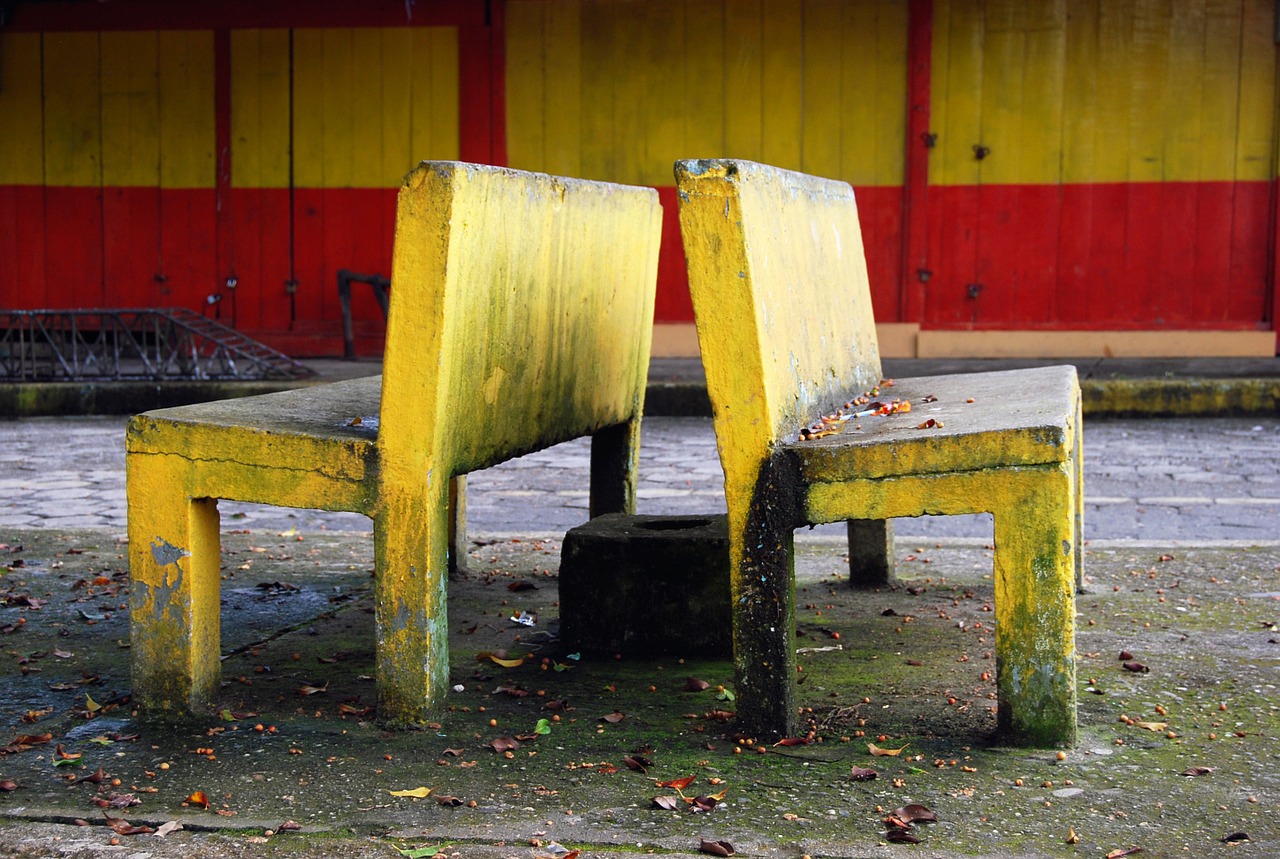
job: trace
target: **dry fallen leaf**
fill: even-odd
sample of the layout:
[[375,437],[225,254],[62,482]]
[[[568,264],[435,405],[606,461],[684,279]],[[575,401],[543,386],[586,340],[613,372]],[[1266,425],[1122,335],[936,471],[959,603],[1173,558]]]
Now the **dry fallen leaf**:
[[1168,723],[1166,722],[1159,722],[1135,721],[1133,724],[1138,727],[1154,732],[1162,732],[1167,729]]
[[906,829],[891,829],[886,833],[885,840],[894,843],[919,844],[921,839]]
[[888,749],[879,747],[872,743],[867,743],[868,752],[874,756],[899,756],[907,747],[908,743],[897,749]]
[[721,840],[713,841],[708,841],[705,839],[700,839],[699,851],[711,855],[723,857],[728,857],[734,855],[735,850],[729,842]]
[[652,798],[654,805],[664,810],[676,811],[680,809],[680,801],[679,797],[670,795],[663,795]]
[[893,816],[907,823],[928,822],[937,822],[937,818],[934,812],[933,812],[925,806],[920,804],[909,804],[894,810]]
[[694,692],[702,691],[710,687],[710,683],[709,682],[693,677],[686,678],[685,691]]
[[164,823],[157,827],[154,835],[159,838],[163,838],[173,832],[183,829],[182,823],[176,820],[172,820]]
[[1207,775],[1213,772],[1215,768],[1202,766],[1195,766],[1181,772],[1181,775],[1191,777],[1202,776]]
[[121,818],[113,818],[104,814],[108,827],[117,834],[122,835],[131,835],[151,833],[155,831],[152,827],[144,825],[134,826],[127,821]]
[[1119,859],[1122,857],[1133,855],[1143,852],[1143,848],[1139,847],[1133,847],[1125,849],[1117,849],[1107,853],[1105,859]]
[[695,781],[696,776],[687,776],[682,778],[665,781],[655,781],[655,787],[662,787],[675,789],[681,791]]
[[399,790],[389,790],[390,795],[399,797],[426,798],[432,793],[433,788],[422,786],[416,788]]
[[206,810],[210,807],[210,801],[204,791],[197,790],[191,793],[183,802],[183,804],[189,804],[194,806],[198,806]]
[[874,769],[866,768],[854,765],[851,769],[850,778],[855,781],[869,781],[877,778],[878,774]]

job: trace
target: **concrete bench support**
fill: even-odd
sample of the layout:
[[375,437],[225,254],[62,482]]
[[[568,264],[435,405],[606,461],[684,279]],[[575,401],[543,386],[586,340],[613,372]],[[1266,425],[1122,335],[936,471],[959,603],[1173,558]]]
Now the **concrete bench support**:
[[661,214],[655,191],[454,162],[431,162],[411,172],[399,193],[384,374],[378,377],[249,398],[147,412],[132,419],[127,434],[133,685],[134,701],[152,716],[207,711],[216,700],[220,682],[219,547],[217,499],[358,512],[372,518],[375,544],[378,717],[387,725],[421,725],[448,690],[446,587],[452,520],[461,527],[463,474],[586,434],[593,437],[592,513],[633,512],[641,414],[649,357]]
[[569,649],[605,655],[727,657],[731,652],[731,616],[729,604],[729,543],[726,516],[657,516],[614,514],[600,516],[569,531],[562,546],[560,576],[561,640]]
[[[729,533],[734,657],[741,729],[757,736],[782,736],[798,730],[795,679],[793,529],[808,524],[849,521],[851,584],[882,584],[892,576],[892,517],[990,512],[995,519],[995,586],[998,728],[1009,741],[1036,746],[1072,745],[1076,737],[1074,594],[1080,580],[1082,510],[1080,394],[1074,366],[910,379],[883,384],[856,202],[849,185],[743,161],[680,161],[676,167],[681,223],[699,339],[725,480]],[[839,410],[860,415],[847,421],[819,422]]]

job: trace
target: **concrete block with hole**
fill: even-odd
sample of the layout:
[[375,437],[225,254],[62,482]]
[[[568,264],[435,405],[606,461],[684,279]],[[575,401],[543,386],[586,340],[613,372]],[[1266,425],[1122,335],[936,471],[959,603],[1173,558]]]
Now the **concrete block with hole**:
[[724,657],[731,655],[731,626],[727,519],[724,515],[674,516],[607,514],[568,531],[563,544],[560,575],[561,640],[570,650],[607,655],[647,656]]

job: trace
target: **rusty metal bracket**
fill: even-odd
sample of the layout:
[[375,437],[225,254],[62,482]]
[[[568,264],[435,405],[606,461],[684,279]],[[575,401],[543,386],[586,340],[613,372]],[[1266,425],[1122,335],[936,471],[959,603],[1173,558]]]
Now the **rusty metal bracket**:
[[356,356],[355,351],[353,321],[351,307],[351,282],[360,282],[369,284],[380,307],[385,321],[389,311],[389,297],[390,279],[380,274],[363,274],[340,268],[337,273],[337,285],[343,322],[344,360],[355,360]]

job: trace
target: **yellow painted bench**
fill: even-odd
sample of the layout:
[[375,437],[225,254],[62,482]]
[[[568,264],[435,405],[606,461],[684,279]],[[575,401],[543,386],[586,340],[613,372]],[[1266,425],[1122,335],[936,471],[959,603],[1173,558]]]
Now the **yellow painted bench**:
[[[886,583],[893,573],[891,517],[993,513],[998,729],[1009,741],[1038,746],[1071,745],[1077,736],[1073,598],[1080,575],[1082,493],[1080,396],[1075,370],[1069,366],[897,380],[879,389],[881,369],[856,202],[850,186],[746,161],[680,161],[676,166],[682,236],[728,505],[738,716],[743,730],[757,736],[787,735],[797,730],[793,530],[801,525],[849,521],[851,584]],[[843,420],[843,413],[898,410]]]
[[382,376],[281,393],[153,411],[132,418],[127,431],[127,479],[134,701],[151,714],[199,712],[212,705],[220,684],[219,499],[357,512],[372,518],[375,546],[376,671],[379,719],[391,725],[421,724],[448,689],[446,599],[450,485],[455,477],[573,438],[591,434],[590,515],[634,511],[639,429],[649,359],[661,215],[655,191],[453,162],[424,163],[408,176],[398,196],[390,310]]

